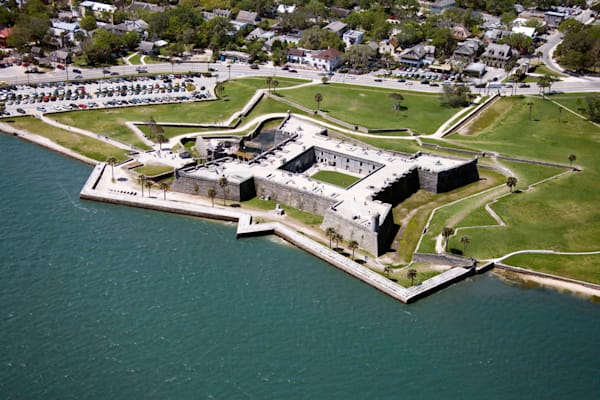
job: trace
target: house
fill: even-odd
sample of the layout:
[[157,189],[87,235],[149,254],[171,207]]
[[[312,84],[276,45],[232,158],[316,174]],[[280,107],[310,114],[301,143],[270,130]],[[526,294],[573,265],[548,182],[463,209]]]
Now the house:
[[489,66],[500,68],[504,68],[511,60],[513,55],[510,46],[503,44],[499,44],[493,43],[489,44],[485,51],[480,58],[481,62]]
[[147,41],[142,41],[138,44],[137,51],[142,54],[147,55],[152,53],[155,47],[153,42]]
[[256,23],[259,19],[258,14],[257,12],[253,12],[242,10],[240,10],[235,20],[236,21],[248,24],[249,25],[255,25]]
[[353,30],[349,30],[345,32],[344,32],[342,36],[342,39],[346,46],[347,47],[349,47],[361,43],[364,35],[364,31]]
[[563,22],[566,17],[566,14],[562,12],[549,11],[544,14],[544,19],[548,27],[552,28],[556,28]]
[[422,44],[417,45],[406,49],[401,52],[398,57],[398,61],[403,64],[412,65],[410,66],[420,67],[424,64],[431,64],[434,60],[435,46],[426,45]]
[[484,37],[485,42],[488,43],[493,43],[504,38],[512,33],[512,31],[497,29],[494,28],[485,32]]
[[[234,31],[239,31],[243,30],[250,25],[247,22],[243,21],[234,20],[232,21],[228,21],[232,28],[233,26]],[[235,32],[231,32],[232,35]]]
[[434,14],[440,14],[444,11],[451,8],[456,7],[456,1],[454,0],[439,0],[435,2],[431,4],[430,3],[429,11]]
[[453,60],[465,63],[471,63],[477,58],[481,51],[483,44],[479,39],[474,38],[470,38],[462,42],[459,42],[453,54]]
[[37,46],[32,46],[29,53],[33,56],[37,58],[42,57],[43,55],[43,51],[41,47]]
[[207,21],[217,17],[225,18],[229,20],[230,18],[231,20],[231,11],[227,9],[213,9],[212,12],[202,12],[202,16],[205,21]]
[[71,55],[69,51],[64,49],[60,49],[62,50],[57,50],[53,51],[50,55],[50,60],[58,64],[67,64],[71,62]]
[[163,12],[165,8],[166,7],[155,4],[143,2],[138,1],[134,0],[129,7],[125,8],[128,10],[133,11],[141,11],[143,10],[153,12]]
[[283,43],[289,44],[293,44],[297,46],[301,38],[301,36],[293,35],[278,35],[280,36],[275,36],[270,39],[269,39],[264,43],[263,48],[267,51],[272,51],[272,47],[273,43],[277,40]]
[[277,13],[280,14],[290,14],[294,13],[296,9],[296,5],[291,5],[279,4],[277,8]]
[[47,43],[57,48],[67,47],[68,42],[76,43],[75,32],[83,32],[79,27],[77,23],[70,23],[54,20],[51,23],[51,27],[49,28],[48,35],[50,39]]
[[339,7],[331,7],[330,10],[330,14],[335,17],[338,18],[346,18],[352,11],[348,9]]
[[514,26],[512,29],[512,33],[515,33],[522,34],[529,37],[530,38],[534,38],[536,35],[536,30],[534,27],[518,26]]
[[290,48],[289,50],[288,48],[288,53],[287,58],[288,62],[296,64],[302,64],[306,63],[306,54],[304,50],[303,49],[295,48]]
[[391,37],[393,38],[383,40],[379,43],[378,52],[380,54],[395,54],[398,48],[398,43],[395,37]]
[[244,52],[238,51],[222,51],[221,53],[220,51],[221,59],[222,61],[228,60],[234,62],[248,62],[250,58],[250,54]]
[[463,69],[463,73],[466,75],[475,77],[480,78],[486,73],[486,65],[481,63],[472,63],[468,65]]
[[11,28],[5,28],[0,30],[0,48],[5,48],[7,45],[7,39],[10,34],[11,30]]
[[79,8],[81,16],[93,15],[96,20],[113,23],[113,14],[117,9],[114,5],[106,4],[87,0],[80,3]]
[[322,29],[335,33],[339,36],[341,37],[345,31],[346,31],[348,26],[344,23],[340,21],[335,21],[331,22]]
[[334,48],[329,48],[329,49],[321,51],[312,54],[307,58],[312,67],[330,72],[333,71],[342,64],[342,53]]
[[274,37],[275,37],[275,32],[271,31],[266,31],[258,27],[257,27],[247,35],[245,39],[248,40],[268,40]]
[[461,41],[466,39],[471,36],[471,32],[463,25],[454,25],[451,31],[452,37],[457,40]]

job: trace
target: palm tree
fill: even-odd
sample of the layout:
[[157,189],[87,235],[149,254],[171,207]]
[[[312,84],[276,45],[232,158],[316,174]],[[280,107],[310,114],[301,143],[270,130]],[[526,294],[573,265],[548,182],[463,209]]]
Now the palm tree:
[[390,275],[392,271],[392,268],[388,265],[384,267],[384,272],[389,280],[390,276]]
[[166,200],[166,193],[170,188],[170,186],[165,182],[161,182],[159,185],[160,189],[163,190],[163,199]]
[[227,197],[226,192],[228,181],[227,177],[224,175],[222,175],[219,179],[219,185],[221,188],[223,192],[223,204],[225,207]]
[[390,93],[388,96],[388,98],[395,102],[394,107],[395,108],[397,112],[399,112],[401,108],[401,103],[404,99],[404,97],[399,93]]
[[216,190],[213,188],[209,188],[208,191],[208,196],[211,200],[212,204],[212,207],[214,207],[214,199],[216,195]]
[[142,174],[140,174],[138,178],[139,181],[141,185],[141,190],[142,198],[144,195],[144,186],[146,178],[146,176]]
[[508,177],[507,178],[506,184],[509,188],[511,193],[513,188],[517,186],[516,185],[518,181],[516,177],[512,176]]
[[156,136],[155,141],[159,143],[159,150],[162,151],[162,144],[164,143],[168,143],[168,139],[161,133]]
[[568,158],[568,159],[570,163],[570,168],[572,168],[572,165],[575,160],[576,162],[576,155],[574,154],[570,154]]
[[336,231],[335,228],[331,227],[327,227],[329,228],[326,228],[326,235],[329,239],[329,246],[331,249],[332,245],[332,241],[335,235],[336,235]]
[[465,235],[460,238],[460,243],[464,244],[463,245],[463,253],[464,255],[466,251],[466,247],[470,242],[470,237]]
[[359,247],[358,244],[359,243],[355,240],[350,240],[348,244],[348,248],[352,251],[352,259],[354,259],[355,250]]
[[273,91],[276,92],[276,89],[279,85],[279,81],[275,79],[273,79],[272,82]]
[[145,184],[148,190],[148,194],[149,198],[151,194],[151,187],[152,187],[154,183],[153,181],[148,179]]
[[336,248],[339,248],[339,243],[344,239],[342,234],[336,232],[333,239],[336,243]]
[[416,269],[409,269],[407,272],[407,276],[410,280],[411,278],[411,286],[415,285],[414,284],[414,279],[416,278],[417,274],[417,273]]
[[214,90],[217,97],[220,98],[222,94],[225,89],[224,84],[221,82],[216,82],[215,88]]
[[455,232],[455,230],[451,227],[444,227],[442,231],[442,236],[444,237],[445,241],[445,248],[446,252],[448,251],[449,239]]
[[268,89],[270,93],[271,92],[271,88],[273,80],[273,78],[269,76],[266,79],[266,84],[268,85]]
[[327,76],[323,76],[321,79],[321,81],[323,84],[327,84],[329,80],[329,79]]
[[531,116],[532,112],[533,102],[528,102],[526,103],[529,108],[529,115],[528,119],[529,121],[531,120]]
[[115,157],[111,157],[107,159],[106,163],[111,166],[112,180],[114,183],[114,166],[116,165],[117,161]]
[[321,93],[317,93],[314,95],[314,99],[317,104],[317,109],[319,112],[320,108],[320,103],[323,99],[323,97]]

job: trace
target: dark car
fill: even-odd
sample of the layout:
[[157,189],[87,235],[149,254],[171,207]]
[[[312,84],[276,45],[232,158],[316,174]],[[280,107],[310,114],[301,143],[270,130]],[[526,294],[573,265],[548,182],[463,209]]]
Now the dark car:
[[17,108],[16,110],[18,113],[25,114],[26,112],[25,110],[21,108]]
[[517,87],[522,88],[529,88],[530,86],[530,85],[526,83],[522,83]]
[[284,66],[280,69],[285,70],[287,70],[285,71],[289,70],[289,67],[288,66]]
[[378,78],[373,80],[376,82],[382,82],[382,79]]
[[80,74],[83,72],[79,69],[74,68],[73,71],[73,73]]
[[293,73],[297,73],[297,70],[293,69],[289,69],[289,71],[287,72]]
[[259,69],[259,66],[255,64],[251,64],[253,65],[250,65],[250,69],[257,70]]
[[119,73],[115,71],[116,72],[111,72],[110,75],[113,76],[118,76],[119,74]]
[[426,84],[426,85],[430,83],[429,80],[425,80],[427,79],[423,80],[422,79],[421,84]]

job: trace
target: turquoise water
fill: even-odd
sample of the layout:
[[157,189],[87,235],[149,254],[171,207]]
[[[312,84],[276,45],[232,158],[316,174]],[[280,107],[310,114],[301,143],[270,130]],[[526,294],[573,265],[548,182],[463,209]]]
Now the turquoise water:
[[407,307],[297,249],[270,238],[236,240],[233,225],[79,200],[78,193],[92,168],[11,137],[0,135],[1,201],[2,228],[0,242],[0,398],[5,399],[344,399],[591,399],[600,397],[600,306],[572,296],[542,289],[525,290],[504,284],[489,275],[469,279]]

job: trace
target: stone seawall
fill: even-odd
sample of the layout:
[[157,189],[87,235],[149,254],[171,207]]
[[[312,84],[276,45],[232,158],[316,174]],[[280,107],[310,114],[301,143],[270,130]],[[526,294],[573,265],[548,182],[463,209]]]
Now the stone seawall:
[[412,259],[413,262],[420,262],[432,264],[449,265],[455,267],[463,267],[470,268],[476,266],[477,262],[475,259],[469,258],[448,254],[440,254],[418,253],[414,253]]

